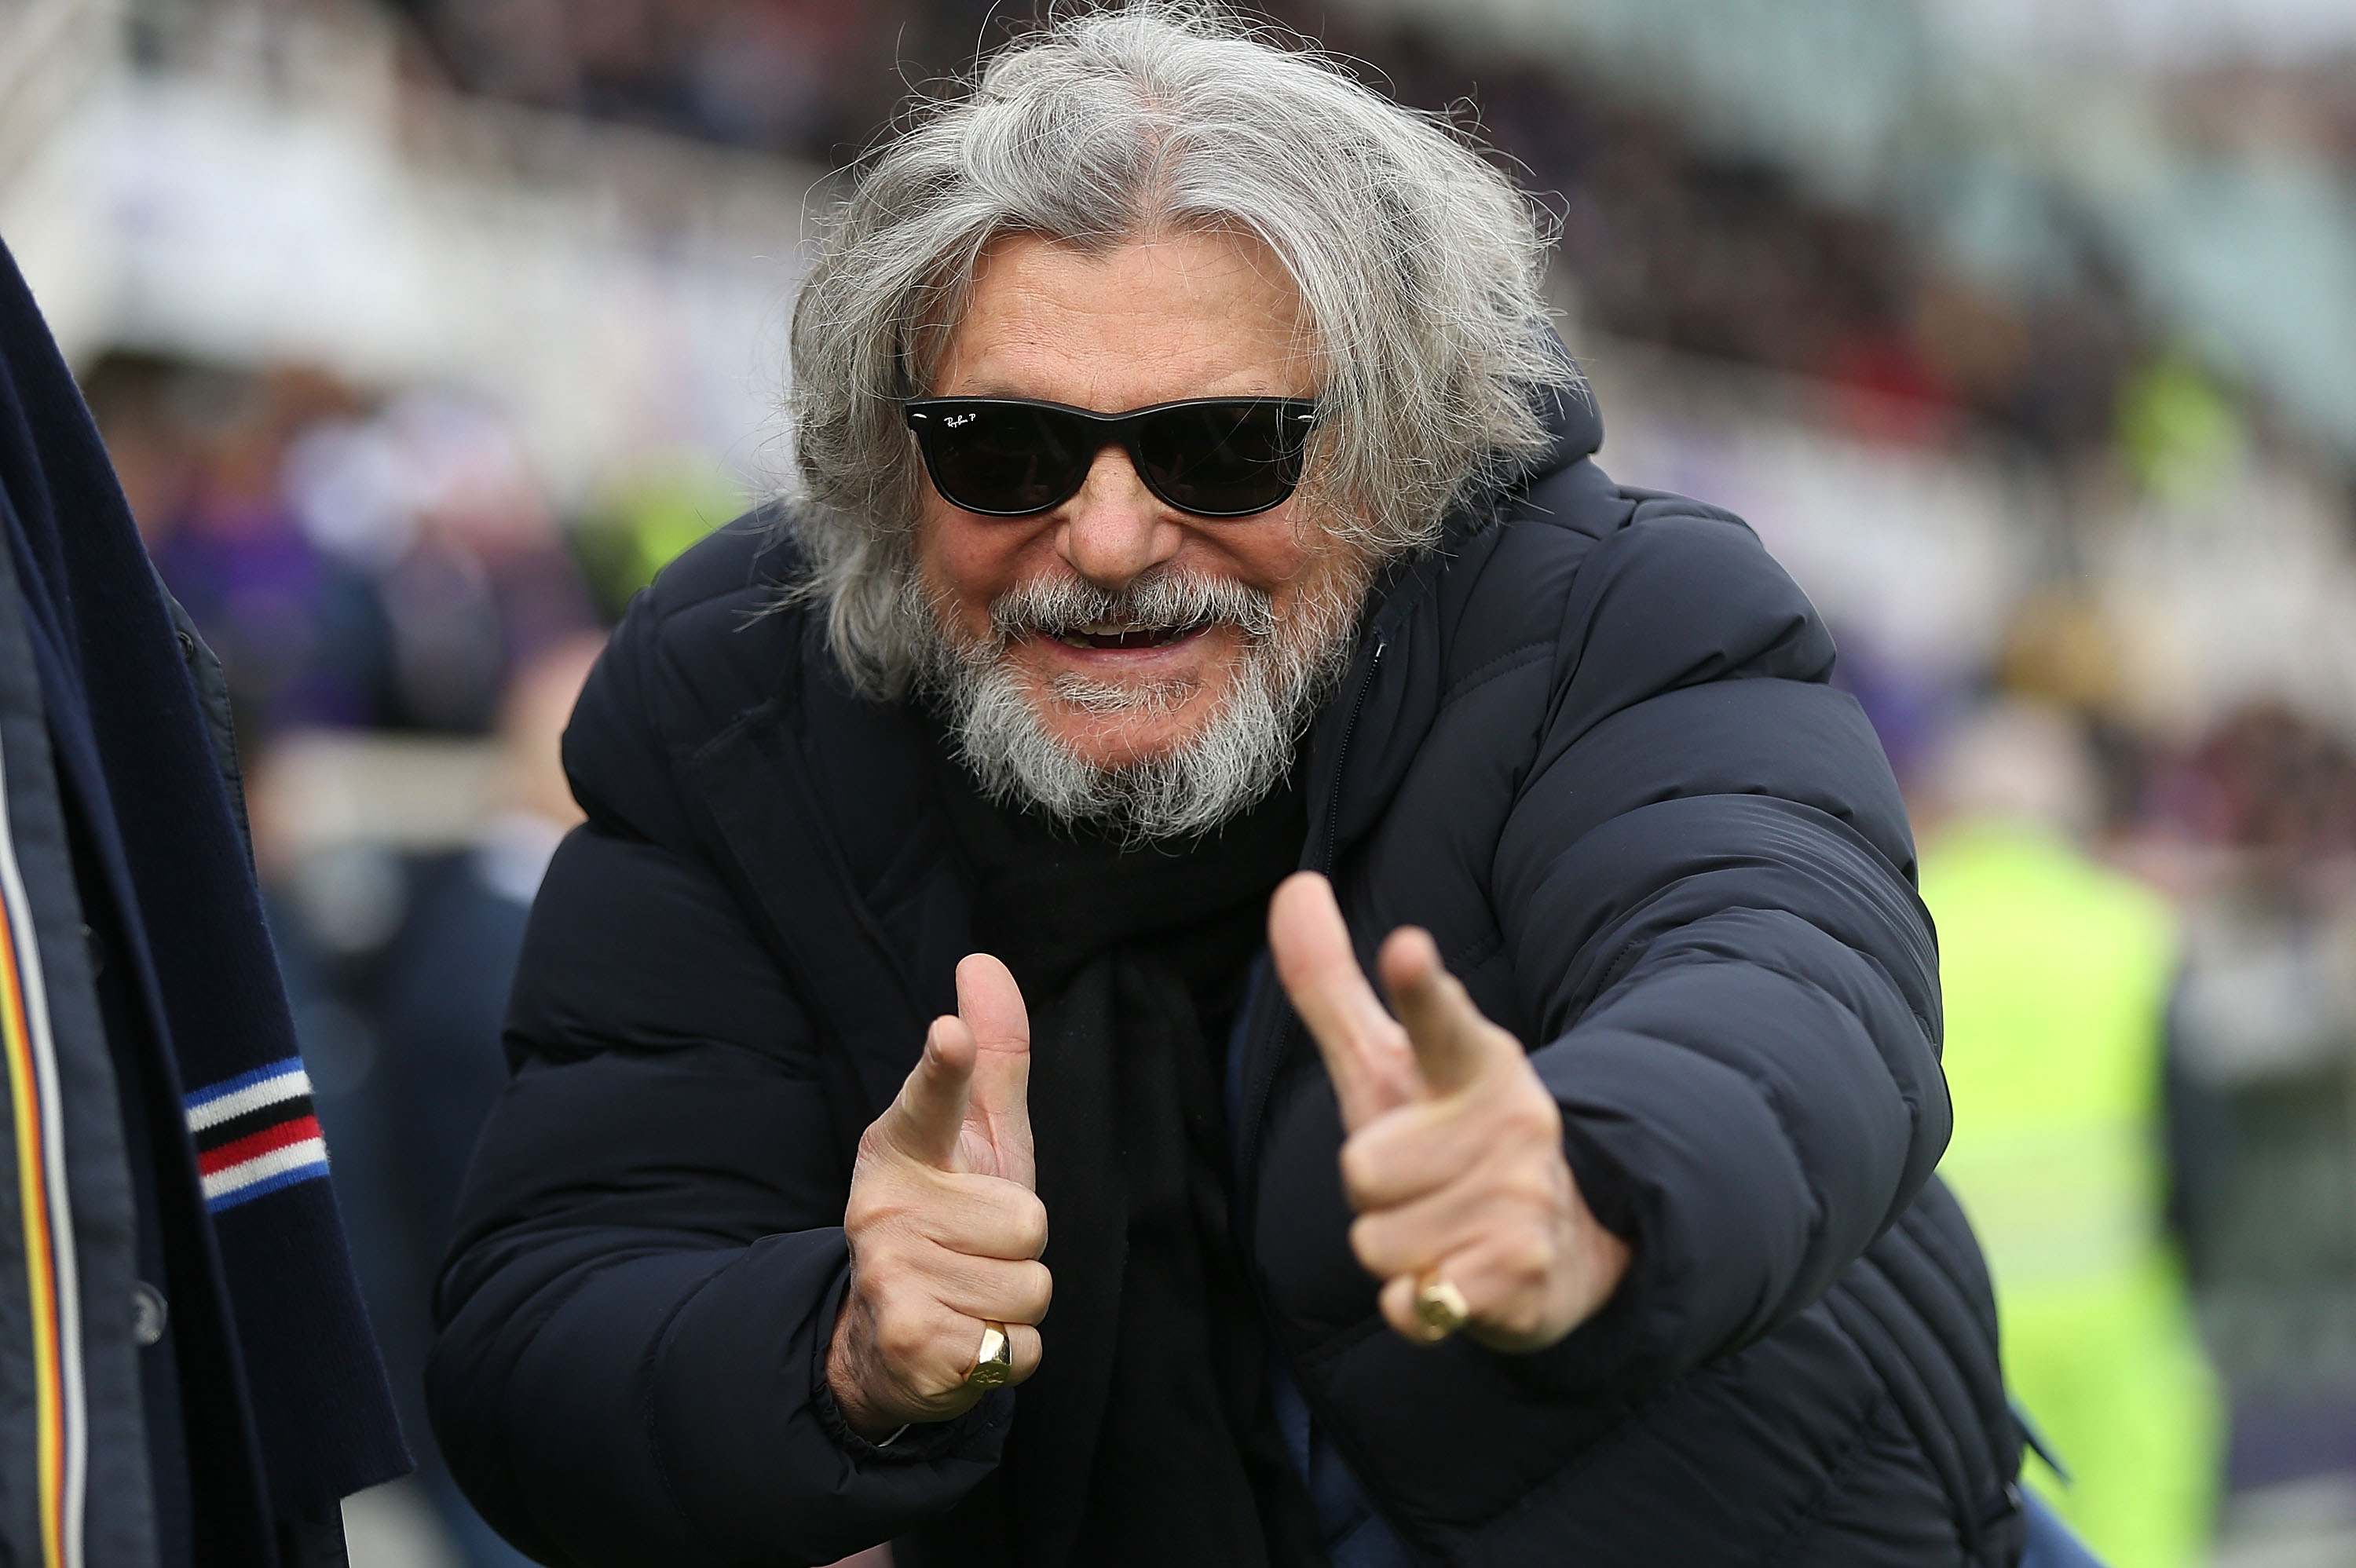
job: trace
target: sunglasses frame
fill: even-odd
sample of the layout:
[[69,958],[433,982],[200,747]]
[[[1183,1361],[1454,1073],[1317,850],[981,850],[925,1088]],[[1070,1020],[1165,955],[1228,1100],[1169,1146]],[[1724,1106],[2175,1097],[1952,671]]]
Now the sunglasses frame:
[[[983,516],[1012,518],[1040,516],[1066,503],[1084,487],[1095,459],[1107,445],[1120,445],[1141,481],[1160,501],[1191,516],[1224,520],[1256,516],[1284,504],[1297,490],[1302,475],[1297,471],[1275,498],[1261,506],[1233,511],[1205,511],[1182,505],[1157,485],[1141,452],[1139,431],[1144,421],[1169,412],[1205,406],[1276,406],[1284,419],[1298,428],[1303,448],[1319,418],[1314,399],[1245,396],[1177,400],[1111,414],[1042,400],[997,397],[914,398],[902,400],[905,422],[915,434],[926,474],[937,493],[960,509]],[[935,469],[927,432],[947,428],[935,422],[956,409],[977,407],[1042,411],[1077,419],[1092,432],[1093,442],[1069,488],[1039,507],[1011,509],[974,507],[952,497]]]

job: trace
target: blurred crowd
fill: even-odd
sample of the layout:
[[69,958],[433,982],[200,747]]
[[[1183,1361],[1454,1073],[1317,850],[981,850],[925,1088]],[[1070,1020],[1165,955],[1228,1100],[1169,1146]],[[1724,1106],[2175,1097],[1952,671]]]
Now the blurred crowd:
[[[2158,1157],[2146,1219],[2164,1243],[2168,1289],[2198,1304],[2207,1354],[2222,1379],[2231,1412],[2210,1461],[2219,1487],[2244,1491],[2356,1473],[2356,754],[2346,736],[2274,699],[2254,699],[2195,731],[2173,735],[2135,724],[2083,688],[2051,630],[2051,605],[2031,605],[1981,688],[1952,694],[1944,735],[1967,734],[1991,711],[2027,707],[2059,724],[2083,769],[2068,807],[2018,799],[2002,811],[2058,828],[2077,857],[2158,898],[2163,992],[2144,1030],[2138,1140]],[[1944,907],[1933,869],[1971,836],[1954,832],[1938,797],[1971,786],[1951,744],[1924,744],[1901,767],[1925,853],[1925,895],[1941,923],[1952,1079],[1958,1084],[1957,1151],[1966,1151],[1984,1108],[1965,1103],[1974,1044],[1963,1024],[2004,985],[1964,963],[1976,932],[1968,911]],[[2140,1465],[2166,1467],[2149,1448],[2177,1417],[2145,1408],[2108,1423]],[[2019,889],[2008,918],[2015,927],[2062,915],[2049,896]],[[2004,1278],[2000,1208],[1973,1208]],[[2101,959],[2054,983],[2099,993]],[[2049,1174],[2035,1197],[2048,1211],[2068,1200]],[[2054,1051],[2094,1051],[2092,1035],[2053,1040]],[[2064,1017],[2058,992],[2045,993],[2034,1014]],[[2190,1561],[2119,1548],[2115,1561]],[[2048,1059],[2040,1092],[2067,1093]],[[2140,1388],[2169,1378],[2147,1364],[2131,1380]],[[2053,931],[2057,946],[2081,933]]]
[[87,385],[158,570],[222,653],[243,730],[262,739],[291,726],[409,729],[469,733],[489,729],[506,676],[550,645],[599,624],[585,580],[513,436],[495,411],[450,394],[413,393],[376,410],[326,378],[296,369],[259,376],[206,373],[118,357],[98,368]]
[[[431,1291],[468,1154],[507,1073],[498,1041],[507,991],[532,897],[557,841],[580,817],[559,765],[558,737],[615,613],[665,560],[742,506],[711,464],[673,458],[620,472],[610,488],[562,520],[506,418],[480,399],[433,389],[375,397],[312,370],[237,372],[117,355],[91,369],[84,385],[157,570],[223,658],[248,775],[255,854],[362,1284],[425,1485],[455,1549],[478,1568],[523,1563],[473,1516],[434,1457],[421,1396]],[[319,796],[327,780],[351,799],[323,831]]]
[[2068,454],[2113,440],[2119,389],[2150,357],[2149,332],[2091,241],[2040,294],[2008,298],[1939,267],[1890,218],[1813,199],[1777,167],[1705,148],[1691,123],[1592,81],[1537,66],[1468,67],[1439,38],[1318,29],[1330,47],[1374,63],[1404,101],[1438,111],[1477,104],[1479,127],[1560,220],[1560,257],[1578,315],[1592,328],[1623,338],[1805,377],[1856,394],[1843,409],[1848,423],[1869,434],[1901,440],[1943,438],[1965,419],[2008,432],[2049,454]]
[[[1675,116],[1560,69],[1491,59],[1471,66],[1440,37],[1358,25],[1301,0],[1276,0],[1270,14],[1372,70],[1401,101],[1456,116],[1477,112],[1480,129],[1558,220],[1566,276],[1589,325],[1621,336],[1807,376],[1858,391],[1854,419],[1901,437],[1942,434],[1965,413],[2053,453],[2105,443],[2115,434],[2118,388],[2155,357],[2150,332],[2091,238],[2032,298],[2002,295],[1933,265],[1890,219],[1813,199],[1772,165],[1706,150]],[[878,0],[854,6],[804,0],[402,0],[428,66],[470,91],[840,164],[870,144],[901,98],[1021,23],[1025,10],[973,0]]]

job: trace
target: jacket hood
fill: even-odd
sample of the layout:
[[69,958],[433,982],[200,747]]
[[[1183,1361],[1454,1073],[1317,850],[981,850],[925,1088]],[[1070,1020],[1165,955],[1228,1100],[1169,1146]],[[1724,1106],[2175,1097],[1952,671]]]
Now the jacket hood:
[[1555,351],[1577,379],[1569,388],[1545,389],[1538,399],[1540,415],[1553,441],[1552,451],[1523,471],[1525,484],[1535,484],[1581,460],[1594,455],[1601,446],[1604,431],[1599,402],[1566,345],[1549,327],[1547,336]]

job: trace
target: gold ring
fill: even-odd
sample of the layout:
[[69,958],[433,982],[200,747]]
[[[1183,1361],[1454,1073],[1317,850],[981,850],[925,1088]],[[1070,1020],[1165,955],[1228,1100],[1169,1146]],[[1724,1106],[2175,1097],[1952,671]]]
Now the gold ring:
[[1460,1289],[1435,1267],[1425,1271],[1418,1279],[1414,1313],[1423,1328],[1423,1341],[1429,1345],[1440,1342],[1463,1327],[1471,1317],[1470,1307]]
[[1012,1368],[1011,1344],[1004,1324],[985,1319],[975,1366],[965,1380],[969,1386],[992,1390],[1009,1383]]

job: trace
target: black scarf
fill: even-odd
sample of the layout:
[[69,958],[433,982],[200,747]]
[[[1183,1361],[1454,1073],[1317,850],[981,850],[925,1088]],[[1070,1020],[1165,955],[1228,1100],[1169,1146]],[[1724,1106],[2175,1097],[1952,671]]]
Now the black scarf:
[[1299,864],[1306,815],[1290,785],[1218,831],[1183,845],[1133,848],[986,801],[961,766],[943,761],[940,790],[972,893],[977,944],[1008,963],[1029,1005],[1033,1041],[1029,1098],[1039,1186],[1053,1232],[1044,1258],[1055,1281],[1042,1369],[1019,1392],[1016,1420],[994,1485],[1010,1557],[1025,1567],[1063,1563],[1290,1568],[1323,1563],[1314,1515],[1268,1407],[1261,1317],[1230,1229],[1221,1061],[1275,885]]

